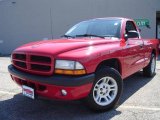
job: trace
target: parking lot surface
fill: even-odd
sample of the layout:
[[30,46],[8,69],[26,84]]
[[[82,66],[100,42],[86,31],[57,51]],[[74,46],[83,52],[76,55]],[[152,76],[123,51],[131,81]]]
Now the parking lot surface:
[[143,120],[141,119],[150,120],[160,120],[160,56],[157,62],[157,68],[156,70],[157,74],[153,78],[149,78],[143,77],[142,72],[137,73],[124,80],[124,87],[122,96],[118,105],[116,108],[106,112],[100,113],[96,113],[90,110],[85,106],[83,102],[79,101],[69,101],[69,102],[49,100],[43,99],[39,99],[33,100],[26,97],[22,96],[21,92],[21,88],[14,83],[11,79],[6,67],[10,64],[10,57],[0,57],[0,120],[106,120],[110,119],[113,120]]

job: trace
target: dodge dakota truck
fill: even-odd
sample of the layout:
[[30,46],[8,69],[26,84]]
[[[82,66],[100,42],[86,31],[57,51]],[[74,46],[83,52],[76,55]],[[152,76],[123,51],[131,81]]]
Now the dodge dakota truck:
[[70,29],[60,39],[50,40],[46,40],[28,43],[14,50],[11,56],[11,60],[12,64],[8,66],[9,72],[13,81],[22,87],[22,94],[33,99],[37,98],[39,96],[48,98],[52,99],[63,100],[85,100],[88,106],[94,110],[103,111],[108,110],[112,108],[116,105],[120,98],[122,92],[123,86],[123,80],[127,77],[137,72],[138,71],[143,70],[144,76],[148,77],[152,77],[155,75],[156,61],[158,54],[158,40],[154,39],[142,39],[139,30],[132,19],[125,18],[111,17],[107,18],[98,18],[84,21],[77,24]]

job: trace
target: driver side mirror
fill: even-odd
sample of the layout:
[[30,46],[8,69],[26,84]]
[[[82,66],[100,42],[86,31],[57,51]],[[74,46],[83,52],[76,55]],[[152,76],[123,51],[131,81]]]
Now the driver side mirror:
[[124,34],[125,40],[128,40],[128,38],[139,38],[139,35],[137,31],[128,31],[128,32]]

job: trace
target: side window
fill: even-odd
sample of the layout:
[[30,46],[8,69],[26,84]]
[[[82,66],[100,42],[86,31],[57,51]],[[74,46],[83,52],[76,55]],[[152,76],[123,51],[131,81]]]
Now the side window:
[[127,21],[126,23],[125,34],[127,34],[127,38],[139,38],[139,34],[134,23],[131,21]]
[[126,26],[126,30],[125,28],[127,34],[128,31],[137,31],[135,26],[133,22],[131,21],[127,21]]

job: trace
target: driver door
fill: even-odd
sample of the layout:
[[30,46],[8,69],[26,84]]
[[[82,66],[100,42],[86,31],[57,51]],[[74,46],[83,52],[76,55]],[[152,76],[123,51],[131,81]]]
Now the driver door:
[[[126,77],[142,69],[144,65],[144,53],[143,40],[139,38],[139,35],[138,37],[134,37],[130,36],[126,41],[126,44],[124,48],[125,49],[123,53],[124,57],[124,66],[125,64],[124,72]],[[138,34],[137,28],[136,30],[135,24],[131,21],[127,21],[126,23],[125,34],[127,35],[129,31],[136,31]]]

